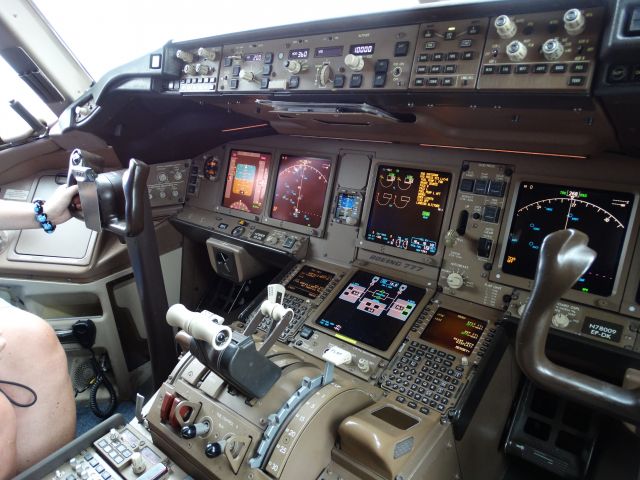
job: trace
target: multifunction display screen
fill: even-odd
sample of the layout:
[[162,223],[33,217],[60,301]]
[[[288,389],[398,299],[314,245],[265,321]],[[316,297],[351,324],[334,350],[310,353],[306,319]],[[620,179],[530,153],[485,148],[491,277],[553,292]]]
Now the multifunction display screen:
[[316,228],[320,226],[329,182],[331,167],[331,161],[327,159],[298,156],[281,155],[271,212],[273,218],[305,226]]
[[265,153],[236,150],[232,150],[230,154],[229,163],[224,191],[223,206],[237,210],[257,214],[262,212],[265,193],[267,187],[271,157],[270,153]]
[[618,192],[530,182],[522,182],[519,188],[517,200],[503,261],[503,272],[530,279],[534,278],[541,246],[545,236],[558,230],[573,228],[583,232],[589,236],[589,247],[596,251],[597,257],[589,270],[579,280],[573,288],[582,292],[605,296],[609,296],[612,292],[625,237],[627,232],[634,198],[632,194],[624,192]]
[[452,175],[446,173],[391,166],[380,166],[378,170],[365,238],[369,241],[410,251],[431,255],[436,255],[438,248],[438,242]]
[[286,289],[291,292],[298,294],[310,299],[314,299],[318,297],[335,276],[334,274],[320,269],[309,266],[304,266],[286,286]]
[[473,351],[478,341],[487,325],[486,321],[481,320],[444,308],[438,308],[428,325],[421,335],[421,339],[444,348],[461,353],[466,356],[470,355]]
[[315,323],[333,331],[336,337],[353,344],[363,343],[380,350],[386,350],[415,311],[417,305],[425,293],[424,289],[399,281],[363,271],[359,271],[354,274],[346,288],[336,297],[323,314],[318,317]]

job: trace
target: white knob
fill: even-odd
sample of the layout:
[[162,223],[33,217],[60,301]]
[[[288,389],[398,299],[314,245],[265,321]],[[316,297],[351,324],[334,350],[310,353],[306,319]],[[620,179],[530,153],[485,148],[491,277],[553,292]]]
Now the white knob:
[[183,68],[183,72],[188,75],[192,75],[195,74],[196,70],[195,66],[192,64],[186,64]]
[[515,23],[509,16],[505,15],[499,15],[494,22],[494,25],[499,36],[503,39],[507,39],[511,38],[515,35],[517,31],[517,27]]
[[162,190],[161,192],[160,190],[159,197],[163,199],[166,198],[166,192]]
[[319,75],[319,82],[320,86],[324,87],[331,82],[332,72],[330,65],[329,65],[324,64],[320,70]]
[[511,61],[516,62],[523,61],[527,54],[527,48],[521,41],[515,40],[507,45],[506,51],[508,56]]
[[570,325],[570,320],[568,316],[563,313],[557,312],[553,315],[552,320],[552,325],[558,328],[565,328]]
[[526,304],[522,304],[518,307],[517,312],[519,317],[522,317],[524,313],[525,307],[526,309]]
[[449,287],[453,289],[458,289],[462,287],[464,283],[464,279],[462,275],[458,273],[454,272],[453,272],[448,275],[446,280]]
[[564,25],[566,31],[568,35],[575,36],[580,34],[584,31],[586,22],[585,17],[581,11],[577,7],[569,10],[565,13],[563,17]]
[[365,63],[363,57],[359,55],[348,54],[344,60],[345,65],[354,71],[361,71],[364,67]]
[[469,361],[468,357],[464,356],[461,359],[461,365],[464,366],[468,366],[469,362]]
[[284,67],[291,73],[294,74],[298,74],[302,69],[302,65],[299,61],[295,60],[289,60],[284,63]]
[[255,76],[254,73],[246,70],[242,69],[239,75],[241,79],[245,80],[250,82],[255,80]]
[[550,61],[554,61],[560,58],[564,52],[564,48],[561,42],[557,38],[553,38],[547,40],[542,47],[542,51],[545,58]]
[[109,433],[109,439],[114,442],[118,442],[120,439],[120,435],[116,429],[114,428],[112,428]]
[[198,56],[204,59],[211,60],[209,61],[214,61],[216,58],[216,52],[213,50],[200,47],[197,51]]
[[173,197],[177,197],[179,196],[179,192],[176,190],[172,190],[172,195]]
[[189,63],[193,61],[193,54],[187,51],[182,50],[178,50],[176,53],[176,57],[182,60],[186,63]]
[[78,115],[83,116],[87,116],[90,112],[89,108],[86,106],[77,106],[75,109],[75,113]]
[[453,246],[455,243],[456,239],[460,236],[456,231],[455,229],[448,230],[445,236],[445,245],[449,247]]
[[195,70],[198,74],[203,75],[207,75],[209,72],[209,66],[199,63],[195,65]]
[[140,453],[141,452],[135,452],[131,457],[131,463],[132,469],[135,474],[139,474],[145,471],[146,469],[146,465],[144,459]]
[[161,182],[166,182],[168,179],[167,175],[165,173],[161,173],[160,175],[159,173],[158,180]]
[[369,371],[370,367],[369,365],[369,361],[363,358],[360,358],[358,361],[358,369],[364,373],[366,373]]
[[180,181],[183,177],[183,175],[180,171],[176,171],[174,174],[174,177],[176,181]]

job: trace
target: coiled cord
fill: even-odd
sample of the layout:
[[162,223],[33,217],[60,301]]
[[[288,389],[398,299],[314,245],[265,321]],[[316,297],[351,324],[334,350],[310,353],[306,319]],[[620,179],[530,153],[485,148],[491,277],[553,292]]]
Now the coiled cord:
[[[96,374],[95,378],[91,386],[90,393],[90,407],[92,412],[99,418],[104,419],[112,415],[116,408],[117,404],[117,398],[115,390],[113,386],[105,374],[105,369],[99,365],[95,357],[92,360]],[[103,386],[109,394],[109,401],[105,409],[101,409],[98,403],[97,397],[99,389]]]

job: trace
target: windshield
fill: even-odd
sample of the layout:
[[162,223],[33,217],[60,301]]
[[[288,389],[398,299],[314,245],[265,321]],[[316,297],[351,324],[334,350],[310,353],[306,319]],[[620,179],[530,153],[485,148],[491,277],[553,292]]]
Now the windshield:
[[302,5],[299,1],[287,0],[268,2],[253,0],[241,2],[220,2],[208,0],[183,0],[178,2],[162,0],[111,0],[107,2],[92,2],[85,0],[33,0],[52,26],[94,79],[98,79],[110,70],[159,48],[170,40],[176,41],[301,22],[400,9],[417,6],[419,0],[367,0],[325,0],[315,5]]

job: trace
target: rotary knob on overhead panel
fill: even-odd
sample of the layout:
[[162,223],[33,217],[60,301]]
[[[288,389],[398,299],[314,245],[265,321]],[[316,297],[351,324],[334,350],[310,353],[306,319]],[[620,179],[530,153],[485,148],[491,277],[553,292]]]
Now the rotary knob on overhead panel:
[[558,328],[565,328],[570,325],[570,320],[568,316],[565,314],[560,312],[556,312],[552,317],[552,325]]
[[288,71],[293,74],[297,74],[301,72],[302,70],[302,65],[299,61],[295,60],[288,60],[284,62],[284,68]]
[[320,69],[318,74],[318,78],[320,86],[324,87],[328,85],[332,81],[333,73],[331,68],[329,64],[324,64]]
[[176,55],[176,57],[182,60],[186,63],[189,63],[193,61],[193,54],[187,51],[181,50],[177,50]]
[[197,53],[199,57],[210,61],[214,61],[215,60],[217,55],[216,54],[215,50],[209,49],[202,47],[200,47],[197,51]]
[[511,61],[515,62],[519,62],[525,59],[527,52],[527,48],[521,41],[515,40],[507,45],[506,50],[508,56]]
[[542,47],[542,52],[545,58],[549,61],[554,61],[560,58],[564,52],[564,48],[561,42],[557,38],[553,38],[547,40]]
[[365,62],[362,56],[353,54],[349,54],[345,56],[344,61],[345,65],[353,71],[360,71],[364,69]]
[[183,68],[183,72],[188,75],[192,75],[195,74],[196,70],[195,65],[191,64],[186,64]]
[[494,25],[499,36],[503,39],[507,39],[511,38],[515,35],[517,31],[517,27],[515,23],[509,16],[505,15],[499,15],[494,22]]
[[250,71],[243,69],[241,69],[239,75],[240,79],[251,82],[255,80],[256,78],[254,73]]
[[446,281],[449,288],[456,290],[460,288],[464,285],[464,277],[460,274],[456,272],[451,272],[447,277]]
[[366,373],[369,371],[370,367],[369,361],[364,358],[360,358],[357,364],[358,368],[361,372]]
[[201,63],[197,63],[195,66],[195,71],[200,75],[208,75],[210,71],[210,67],[206,65]]
[[164,173],[160,173],[158,176],[158,181],[162,183],[166,182],[168,180],[168,176]]
[[565,13],[563,17],[564,25],[566,31],[568,35],[575,36],[580,34],[584,31],[586,24],[585,17],[581,10],[574,8],[569,10]]
[[182,172],[180,171],[175,171],[174,175],[174,179],[177,181],[178,181],[182,180],[183,176]]

